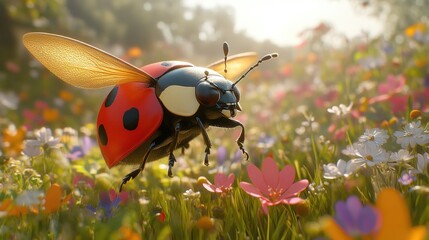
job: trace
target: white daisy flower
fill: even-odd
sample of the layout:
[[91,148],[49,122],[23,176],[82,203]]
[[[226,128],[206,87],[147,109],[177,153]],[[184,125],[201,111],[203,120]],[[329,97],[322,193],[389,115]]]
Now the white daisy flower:
[[342,151],[342,154],[349,156],[353,156],[353,157],[357,156],[357,153],[356,146],[359,144],[355,143],[352,145],[348,145],[345,150],[344,148]]
[[366,129],[364,133],[364,134],[359,137],[359,142],[366,144],[374,144],[378,146],[381,146],[387,142],[387,140],[389,137],[386,130],[383,130],[376,128],[372,129]]
[[324,171],[324,178],[329,179],[335,179],[339,177],[347,177],[357,170],[357,166],[354,165],[341,159],[339,160],[338,160],[337,164],[332,163],[326,164],[323,165]]
[[420,173],[427,173],[427,169],[429,162],[429,154],[427,153],[423,154],[425,155],[417,154],[417,171]]
[[395,131],[394,135],[397,139],[397,143],[401,145],[403,149],[409,146],[414,147],[417,145],[423,145],[429,143],[429,136],[425,131],[420,125],[421,125],[420,121],[415,121],[417,122],[413,122],[409,123],[405,126],[403,131]]
[[409,151],[404,149],[400,149],[398,152],[394,152],[390,154],[390,158],[388,162],[391,165],[396,165],[402,162],[406,162],[412,159],[413,157],[409,152]]
[[357,144],[356,147],[357,154],[357,158],[356,158],[352,160],[354,164],[357,164],[364,163],[369,166],[373,166],[384,162],[387,162],[389,158],[388,154],[384,149],[374,145]]
[[43,149],[53,148],[57,148],[61,146],[60,141],[58,138],[53,137],[51,129],[44,127],[34,132],[36,133],[35,134],[36,139],[29,140],[25,140],[24,143],[24,148],[23,153],[28,156],[31,157],[37,156],[41,154]]

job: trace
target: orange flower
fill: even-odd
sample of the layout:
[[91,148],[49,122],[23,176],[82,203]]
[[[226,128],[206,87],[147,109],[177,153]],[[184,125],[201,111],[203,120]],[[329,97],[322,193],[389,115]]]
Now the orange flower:
[[48,122],[52,122],[58,120],[60,115],[59,111],[57,109],[51,108],[47,108],[43,110],[43,119]]
[[71,107],[71,110],[73,114],[78,115],[82,113],[84,108],[84,101],[83,101],[80,99],[76,100],[78,101],[74,101]]
[[422,114],[423,113],[419,110],[418,110],[415,109],[411,111],[410,114],[409,113],[411,119],[415,119],[421,116]]
[[67,102],[71,101],[74,97],[72,93],[68,91],[64,90],[63,90],[59,92],[59,95],[61,99]]
[[[49,214],[58,211],[62,204],[67,203],[71,197],[71,193],[64,198],[62,198],[62,188],[57,184],[52,184],[50,188],[47,190],[44,202],[44,209],[43,214]],[[9,198],[0,202],[0,213],[4,213],[8,216],[16,216],[25,215],[29,213],[37,214],[39,213],[37,203],[32,204],[28,205],[18,205],[14,203],[13,199]]]
[[142,51],[141,48],[140,48],[136,46],[131,48],[127,51],[127,56],[131,57],[132,58],[137,58],[141,56],[142,55]]
[[380,229],[374,238],[377,240],[401,239],[414,240],[425,239],[426,233],[426,228],[422,226],[413,227],[411,221],[410,213],[407,205],[405,200],[397,190],[393,189],[385,189],[380,192],[376,202],[376,207],[379,211],[381,215],[382,221]]
[[2,200],[4,201],[0,203],[0,212],[6,213],[7,216],[19,216],[23,215],[28,214],[29,211],[33,213],[37,213],[38,212],[36,207],[32,206],[32,207],[20,205],[17,205],[13,203],[13,199],[7,198],[9,199]]
[[131,229],[130,227],[126,226],[122,226],[119,230],[121,234],[121,238],[119,239],[130,240],[140,240],[142,239],[140,235]]
[[213,229],[214,227],[214,220],[207,216],[203,216],[199,218],[196,223],[196,227],[200,229],[203,229],[208,231]]
[[21,126],[18,130],[14,125],[10,125],[7,129],[3,130],[3,139],[4,151],[5,155],[12,157],[14,157],[20,155],[22,150],[23,150],[23,143],[25,136],[26,132],[26,128]]
[[425,67],[427,65],[428,59],[425,57],[420,57],[416,59],[415,58],[414,62],[416,66],[416,67],[421,68]]
[[62,195],[61,191],[61,187],[57,184],[53,184],[47,191],[46,193],[45,202],[45,206],[44,213],[48,214],[54,212],[58,210],[61,204],[61,195]]

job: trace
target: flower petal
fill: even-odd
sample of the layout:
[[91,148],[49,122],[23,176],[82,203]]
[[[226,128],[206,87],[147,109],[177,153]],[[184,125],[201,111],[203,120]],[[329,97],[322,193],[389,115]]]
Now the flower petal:
[[224,186],[228,187],[232,186],[233,182],[234,184],[235,177],[233,173],[230,173],[228,176],[227,180],[226,181],[226,185]]
[[61,204],[61,188],[58,184],[54,184],[47,190],[45,200],[45,213],[49,214],[58,210]]
[[300,203],[303,201],[304,201],[304,199],[297,197],[291,197],[293,198],[283,199],[282,198],[281,202],[289,205],[292,205]]
[[358,220],[361,213],[362,208],[362,204],[359,199],[359,198],[355,196],[352,196],[347,199],[346,204],[348,212],[349,212],[352,219],[353,223],[357,223]]
[[211,192],[216,192],[216,188],[215,186],[211,184],[204,183],[202,184],[204,188]]
[[258,188],[251,184],[246,182],[240,182],[240,186],[245,192],[254,197],[262,197],[262,193],[261,192]]
[[356,223],[358,227],[360,233],[365,234],[369,234],[373,232],[377,229],[379,221],[380,220],[379,215],[373,207],[369,206],[365,206],[363,207],[362,207],[359,215],[359,219],[357,219]]
[[265,213],[267,216],[269,212],[268,208],[268,204],[267,206],[266,202],[263,202],[261,201],[262,208],[264,213]]
[[305,179],[294,183],[281,195],[280,199],[287,199],[291,197],[291,196],[295,196],[297,195],[308,187],[309,183],[307,179]]
[[409,211],[405,201],[397,190],[393,189],[383,189],[379,194],[376,203],[376,207],[379,211],[382,219],[382,223],[379,231],[375,238],[375,239],[379,240],[390,239],[406,239],[411,232],[411,221]]
[[328,218],[325,223],[323,229],[325,233],[329,238],[329,239],[336,240],[351,240],[353,239],[344,232],[344,231],[337,223],[333,218]]
[[269,194],[267,183],[265,182],[264,177],[262,173],[254,164],[250,163],[249,164],[247,167],[248,175],[254,186],[258,188],[265,196],[268,196]]
[[278,167],[274,159],[270,157],[266,157],[268,158],[265,158],[262,164],[262,173],[265,181],[268,186],[274,189],[276,189],[277,186],[279,181],[279,172]]
[[295,169],[290,165],[286,165],[280,172],[279,176],[279,180],[277,189],[281,189],[285,190],[289,188],[293,183],[295,176]]
[[348,233],[354,232],[355,228],[355,222],[347,206],[346,202],[340,201],[338,201],[335,205],[335,213],[336,211],[335,219],[338,225],[341,226],[344,231]]
[[227,178],[225,174],[220,172],[219,172],[217,173],[216,174],[214,180],[214,185],[217,187],[226,186]]

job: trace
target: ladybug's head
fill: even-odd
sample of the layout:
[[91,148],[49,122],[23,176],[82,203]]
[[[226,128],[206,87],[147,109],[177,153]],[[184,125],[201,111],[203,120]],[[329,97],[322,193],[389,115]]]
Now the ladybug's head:
[[[196,96],[199,103],[206,108],[206,115],[210,118],[218,118],[223,117],[230,118],[236,115],[237,111],[242,111],[239,103],[240,97],[240,93],[236,85],[252,70],[264,61],[277,57],[278,53],[271,53],[273,54],[268,54],[263,57],[245,72],[237,81],[233,82],[226,79],[222,76],[218,74],[211,74],[208,69],[205,72],[205,78],[200,81],[196,88]],[[226,74],[227,56],[229,49],[228,44],[225,42],[223,45],[223,49],[225,57],[225,67],[224,71]]]
[[209,71],[206,71],[206,77],[200,81],[196,87],[196,97],[200,104],[206,108],[210,118],[227,117],[225,118],[235,117],[238,111],[242,111],[239,103],[240,97],[240,93],[237,87],[234,83],[230,81],[219,75],[209,75]]

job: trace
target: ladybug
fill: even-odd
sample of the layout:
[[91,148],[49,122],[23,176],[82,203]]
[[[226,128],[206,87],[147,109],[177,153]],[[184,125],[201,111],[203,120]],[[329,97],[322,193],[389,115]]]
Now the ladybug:
[[[138,68],[97,48],[77,40],[55,34],[34,32],[25,34],[22,39],[25,46],[45,67],[62,80],[76,87],[93,89],[114,86],[100,107],[97,122],[97,136],[100,149],[108,167],[111,168],[119,164],[139,164],[138,168],[125,176],[122,181],[120,188],[130,180],[135,178],[144,168],[146,163],[168,156],[168,176],[172,176],[172,167],[175,162],[174,150],[187,147],[190,141],[201,134],[205,144],[205,157],[204,164],[208,166],[208,155],[210,154],[211,142],[206,130],[210,126],[225,128],[241,127],[241,133],[237,141],[238,146],[248,160],[248,154],[244,147],[245,133],[243,124],[233,118],[241,108],[239,103],[240,93],[236,84],[262,62],[278,56],[276,53],[266,55],[257,62],[256,53],[243,53],[227,58],[229,48],[227,43],[223,44],[224,59],[204,67],[198,67],[188,62],[176,61],[165,61],[151,64]],[[232,79],[238,77],[247,70],[235,83],[225,77]]]

